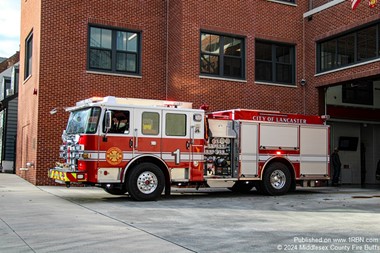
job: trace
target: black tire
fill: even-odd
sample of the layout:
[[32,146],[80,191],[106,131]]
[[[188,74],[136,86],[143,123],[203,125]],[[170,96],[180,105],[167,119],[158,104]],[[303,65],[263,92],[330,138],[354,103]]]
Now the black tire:
[[259,181],[255,182],[255,187],[258,193],[261,194],[265,194],[265,193],[263,189],[263,183],[262,181]]
[[119,187],[115,186],[111,184],[111,185],[104,187],[104,190],[108,193],[112,195],[124,195],[127,191],[126,187],[125,186]]
[[294,180],[291,181],[291,185],[289,191],[290,192],[295,192],[296,190],[297,184],[298,183]]
[[137,200],[142,201],[156,200],[162,194],[165,184],[165,178],[163,173],[161,169],[157,165],[150,163],[142,163],[135,166],[132,170],[127,180],[128,182],[129,193],[133,199]]
[[274,162],[269,165],[269,167],[265,169],[263,177],[262,186],[262,192],[267,195],[271,195],[273,196],[286,194],[289,190],[291,186],[291,174],[288,168],[285,164],[278,162]]
[[246,194],[249,193],[254,186],[254,182],[252,181],[237,181],[231,188],[227,188],[233,192]]

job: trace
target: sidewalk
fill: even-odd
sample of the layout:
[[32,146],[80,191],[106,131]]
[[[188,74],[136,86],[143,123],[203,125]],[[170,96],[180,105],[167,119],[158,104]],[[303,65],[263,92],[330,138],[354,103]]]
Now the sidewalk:
[[43,252],[125,252],[191,252],[177,245],[138,229],[121,221],[93,211],[47,192],[40,188],[33,185],[16,175],[0,173],[0,253]]

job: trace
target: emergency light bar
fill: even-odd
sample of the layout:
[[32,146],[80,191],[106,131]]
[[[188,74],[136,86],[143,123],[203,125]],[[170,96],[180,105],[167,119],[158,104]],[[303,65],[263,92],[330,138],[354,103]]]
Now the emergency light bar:
[[192,103],[188,102],[171,101],[163,100],[146,99],[128,98],[123,98],[111,96],[106,96],[108,97],[93,97],[82,100],[76,103],[77,108],[78,107],[88,105],[93,103],[97,103],[101,102],[106,105],[115,105],[113,106],[122,105],[134,105],[149,106],[162,107],[179,108],[183,108],[192,109]]
[[104,97],[90,97],[92,98],[85,99],[80,101],[76,103],[76,106],[81,106],[92,103],[100,102],[104,100]]
[[167,107],[177,108],[183,104],[180,102],[168,101],[166,101],[162,104]]

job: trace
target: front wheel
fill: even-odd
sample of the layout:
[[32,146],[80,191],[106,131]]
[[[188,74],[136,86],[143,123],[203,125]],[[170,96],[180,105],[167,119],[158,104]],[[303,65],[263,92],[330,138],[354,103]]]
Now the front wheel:
[[291,184],[291,176],[290,172],[288,168],[285,164],[278,162],[273,162],[273,163],[269,165],[269,166],[264,172],[262,184],[260,189],[264,194],[271,195],[282,195],[288,192],[290,188]]
[[133,199],[138,200],[154,200],[158,198],[161,194],[164,188],[165,184],[165,178],[163,173],[161,169],[157,165],[150,163],[141,163],[134,167],[131,172],[128,179],[129,193]]

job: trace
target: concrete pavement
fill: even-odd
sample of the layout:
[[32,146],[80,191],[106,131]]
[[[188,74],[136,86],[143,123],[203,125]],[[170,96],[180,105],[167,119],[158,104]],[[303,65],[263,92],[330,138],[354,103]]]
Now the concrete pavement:
[[[0,173],[0,253],[29,252],[142,252],[193,252],[183,247],[125,223],[112,217],[97,212],[49,193],[40,188],[36,187],[15,175]],[[59,191],[61,187],[54,187]]]
[[262,196],[253,191],[246,195],[232,193],[224,189],[217,190],[213,189],[173,189],[171,197],[163,196],[161,200],[152,202],[134,202],[127,196],[113,196],[106,193],[101,189],[90,187],[73,187],[69,189],[62,187],[43,186],[37,187],[15,175],[0,173],[0,252],[119,252],[283,252],[380,252],[380,189],[342,188],[327,187],[319,188],[300,188],[294,193],[279,197]]

